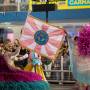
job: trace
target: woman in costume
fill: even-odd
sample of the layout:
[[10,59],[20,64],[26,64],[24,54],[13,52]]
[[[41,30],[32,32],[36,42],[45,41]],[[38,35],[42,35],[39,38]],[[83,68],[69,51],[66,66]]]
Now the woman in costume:
[[21,69],[25,69],[24,68],[28,63],[28,59],[29,51],[25,48],[21,47],[19,53],[17,57],[17,60],[14,61],[14,63],[16,67],[20,67]]
[[30,71],[35,72],[41,76],[42,76],[42,80],[46,81],[45,75],[44,74],[42,66],[41,58],[38,54],[33,51],[31,53],[30,51],[29,60],[30,58],[30,63],[26,66],[24,70],[26,71]]
[[[42,77],[39,75],[33,72],[30,72],[24,71],[20,69],[18,69],[11,64],[11,58],[14,58],[17,53],[18,55],[17,51],[18,53],[20,49],[16,48],[18,49],[14,52],[16,53],[12,53],[12,46],[10,40],[7,44],[8,48],[6,47],[4,47],[5,51],[2,55],[2,53],[0,53],[0,90],[50,90],[49,84],[47,82],[43,81],[42,82]],[[10,45],[11,47],[11,48],[9,47]]]
[[9,55],[1,55],[0,53],[0,90],[50,90],[50,88],[47,82],[42,81],[42,77],[41,76],[37,74],[32,72],[28,72],[21,70],[19,70],[13,67],[8,64],[8,59],[11,59],[7,56]]
[[80,86],[80,90],[89,90],[88,87],[88,86],[90,83],[90,24],[85,26],[84,25],[81,29],[80,27],[80,31],[78,32],[78,36],[75,36],[74,39],[70,38],[69,36],[68,40],[69,38],[69,46],[70,58],[71,70],[75,79],[79,82]]
[[4,44],[3,46],[3,50],[0,54],[1,54],[5,55],[4,54],[8,55],[10,59],[8,59],[8,64],[9,64],[14,67],[15,67],[14,62],[14,60],[19,53],[20,51],[20,46],[15,49],[14,50],[12,42],[8,39],[7,39]]

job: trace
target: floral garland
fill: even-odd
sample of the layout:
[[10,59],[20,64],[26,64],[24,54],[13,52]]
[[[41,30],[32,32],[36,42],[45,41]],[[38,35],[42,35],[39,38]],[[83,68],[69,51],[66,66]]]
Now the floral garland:
[[90,56],[90,24],[86,25],[80,28],[79,34],[78,37],[78,44],[79,54],[82,56]]

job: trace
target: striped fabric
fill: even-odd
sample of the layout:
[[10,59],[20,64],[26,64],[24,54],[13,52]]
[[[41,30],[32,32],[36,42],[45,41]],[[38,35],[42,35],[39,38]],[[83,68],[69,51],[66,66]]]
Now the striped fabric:
[[64,38],[65,32],[64,34],[64,29],[55,27],[56,26],[52,26],[47,24],[46,23],[34,18],[35,17],[29,16],[28,16],[26,20],[26,22],[22,30],[22,34],[20,39],[21,43],[22,46],[26,47],[35,51],[39,54],[41,54],[50,58],[53,58],[59,48],[61,47],[63,38]]

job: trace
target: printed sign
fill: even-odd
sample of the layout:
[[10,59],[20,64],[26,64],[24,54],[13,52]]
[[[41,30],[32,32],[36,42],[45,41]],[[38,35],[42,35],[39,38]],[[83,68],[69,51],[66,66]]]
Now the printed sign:
[[57,2],[57,7],[59,8],[56,8],[60,10],[65,9],[77,9],[90,8],[90,0],[60,0]]
[[[48,0],[49,2],[49,4],[53,4],[51,3],[56,4],[57,8],[57,10],[70,9],[81,9],[90,8],[90,0],[60,0],[54,1],[56,0]],[[46,4],[46,2],[47,0],[37,0],[33,1],[33,0],[32,1],[30,0],[29,3],[29,9],[31,10],[32,9],[32,5],[35,4]]]

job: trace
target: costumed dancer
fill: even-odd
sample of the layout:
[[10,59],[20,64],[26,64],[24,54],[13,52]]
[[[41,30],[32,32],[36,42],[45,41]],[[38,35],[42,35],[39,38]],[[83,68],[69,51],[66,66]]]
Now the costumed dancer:
[[21,70],[17,70],[19,69],[14,68],[7,63],[8,61],[8,59],[11,59],[6,55],[0,55],[0,90],[50,90],[48,83],[47,83],[43,81],[42,82],[42,77],[39,75],[33,72],[28,72]]
[[8,55],[10,59],[8,60],[8,64],[9,64],[14,67],[15,67],[14,62],[15,57],[19,54],[20,48],[21,47],[17,47],[14,51],[13,44],[8,38],[4,43],[2,52],[0,54],[4,54],[2,55],[7,54]]
[[[51,70],[52,68],[52,62],[49,58],[45,57],[42,56],[41,59],[43,64],[43,68],[46,70]],[[45,74],[46,77],[49,78],[51,77],[51,72],[46,71]]]
[[69,41],[69,45],[70,59],[71,68],[74,78],[79,82],[80,86],[80,90],[89,90],[88,87],[89,84],[90,86],[90,24],[87,25],[82,27],[81,26],[79,33],[78,31],[78,35],[73,38],[75,39],[69,38],[68,37]]
[[[10,51],[12,51],[11,55],[11,59],[16,67],[23,69],[27,64],[28,62],[28,50],[25,48],[23,48],[21,47],[18,39],[15,39],[14,41],[14,45],[12,46],[12,50]],[[10,45],[11,45],[11,44],[10,43]],[[13,55],[13,53],[14,53],[14,54]]]
[[38,54],[33,51],[31,53],[30,51],[29,60],[30,58],[30,62],[24,69],[24,70],[29,71],[35,72],[40,75],[42,76],[42,80],[47,81],[44,74],[42,66],[42,64],[40,56],[38,56]]
[[[49,84],[46,82],[42,80],[42,77],[34,72],[29,72],[19,69],[18,70],[15,66],[14,68],[13,65],[9,62],[11,62],[11,58],[15,58],[14,57],[15,53],[20,52],[18,50],[20,49],[16,50],[18,51],[14,53],[12,53],[12,47],[11,42],[9,41],[4,49],[5,49],[5,51],[2,55],[2,53],[0,53],[0,90],[50,90]],[[8,44],[8,49],[7,47]],[[9,47],[10,45],[11,47]]]
[[20,69],[24,69],[24,68],[28,63],[28,59],[29,51],[25,48],[21,47],[20,50],[20,51],[17,57],[17,60],[14,61],[15,66],[22,68]]

